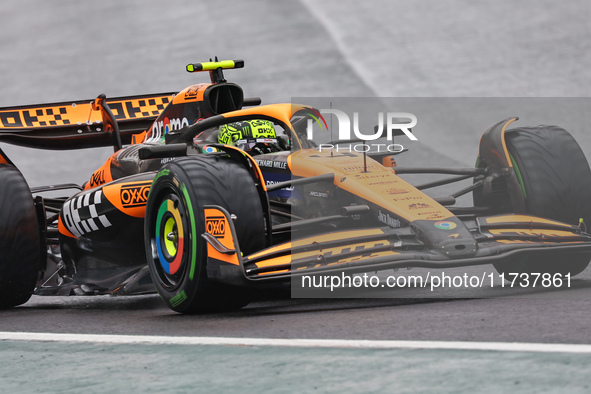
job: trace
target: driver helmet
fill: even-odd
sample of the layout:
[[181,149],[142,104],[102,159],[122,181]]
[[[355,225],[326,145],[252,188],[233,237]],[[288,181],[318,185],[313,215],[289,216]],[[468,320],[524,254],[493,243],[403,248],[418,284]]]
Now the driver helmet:
[[276,132],[273,123],[267,120],[249,120],[230,123],[222,126],[219,133],[218,142],[223,144],[235,146],[242,150],[252,154],[272,153],[280,150],[278,146],[278,142]]

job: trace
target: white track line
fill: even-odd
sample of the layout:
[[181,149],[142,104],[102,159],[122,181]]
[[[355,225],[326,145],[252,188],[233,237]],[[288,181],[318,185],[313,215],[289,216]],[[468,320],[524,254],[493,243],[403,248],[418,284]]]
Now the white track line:
[[324,28],[328,35],[332,38],[333,44],[335,44],[339,53],[340,53],[353,72],[363,83],[369,90],[373,92],[376,97],[380,97],[379,88],[374,85],[369,77],[364,63],[361,64],[355,60],[356,58],[352,56],[349,48],[339,32],[334,26],[332,21],[326,17],[324,13],[318,10],[318,4],[309,0],[300,0],[301,4],[305,7],[311,16],[317,20],[320,26]]
[[591,345],[581,344],[510,343],[498,342],[472,342],[450,341],[409,341],[387,340],[350,340],[328,339],[286,339],[252,338],[210,337],[182,337],[119,335],[76,334],[56,333],[5,332],[0,332],[0,341],[30,341],[53,342],[86,343],[115,344],[173,345],[198,345],[243,346],[286,347],[315,348],[373,349],[420,349],[461,350],[527,352],[564,353],[591,353]]

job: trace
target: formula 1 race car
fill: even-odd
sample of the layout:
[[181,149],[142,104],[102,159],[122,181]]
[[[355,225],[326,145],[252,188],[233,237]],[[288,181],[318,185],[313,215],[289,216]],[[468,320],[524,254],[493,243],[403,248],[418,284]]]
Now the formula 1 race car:
[[[182,313],[240,308],[249,302],[253,287],[276,282],[286,283],[300,276],[337,272],[358,273],[405,267],[439,268],[491,264],[500,272],[576,275],[584,270],[591,259],[591,238],[584,225],[591,220],[591,171],[582,150],[568,132],[556,126],[508,128],[517,118],[504,119],[488,128],[481,137],[476,168],[398,168],[393,156],[402,152],[374,152],[325,148],[355,144],[355,140],[331,141],[314,128],[327,129],[322,113],[310,106],[291,104],[260,105],[259,98],[244,98],[242,88],[225,80],[222,69],[241,68],[244,61],[214,61],[187,65],[188,72],[209,71],[211,82],[191,86],[179,92],[107,99],[103,94],[93,100],[0,109],[0,142],[45,149],[73,149],[114,146],[114,154],[80,186],[71,183],[30,188],[11,160],[0,150],[0,308],[8,308],[25,303],[32,295],[144,294],[156,290],[171,309]],[[423,193],[425,189],[468,179],[474,182],[447,196],[435,198]],[[454,176],[413,186],[398,175],[419,173],[448,174]],[[455,207],[457,198],[472,192],[472,207]],[[401,134],[410,132],[400,127],[390,132]],[[55,197],[73,189],[68,197]]]

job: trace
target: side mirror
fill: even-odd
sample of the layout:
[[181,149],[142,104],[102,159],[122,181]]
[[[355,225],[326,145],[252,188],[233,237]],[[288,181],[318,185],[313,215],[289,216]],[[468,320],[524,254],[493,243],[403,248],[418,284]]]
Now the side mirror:
[[384,167],[388,167],[392,168],[397,166],[397,164],[394,156],[393,155],[390,155],[382,157],[382,164]]

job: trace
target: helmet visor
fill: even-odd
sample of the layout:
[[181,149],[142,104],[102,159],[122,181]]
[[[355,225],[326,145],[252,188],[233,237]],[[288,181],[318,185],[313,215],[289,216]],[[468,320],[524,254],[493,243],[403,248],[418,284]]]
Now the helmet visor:
[[235,146],[242,150],[247,151],[249,151],[257,145],[257,143],[270,144],[277,144],[277,139],[269,138],[259,138],[255,139],[245,139],[239,140],[235,142]]

